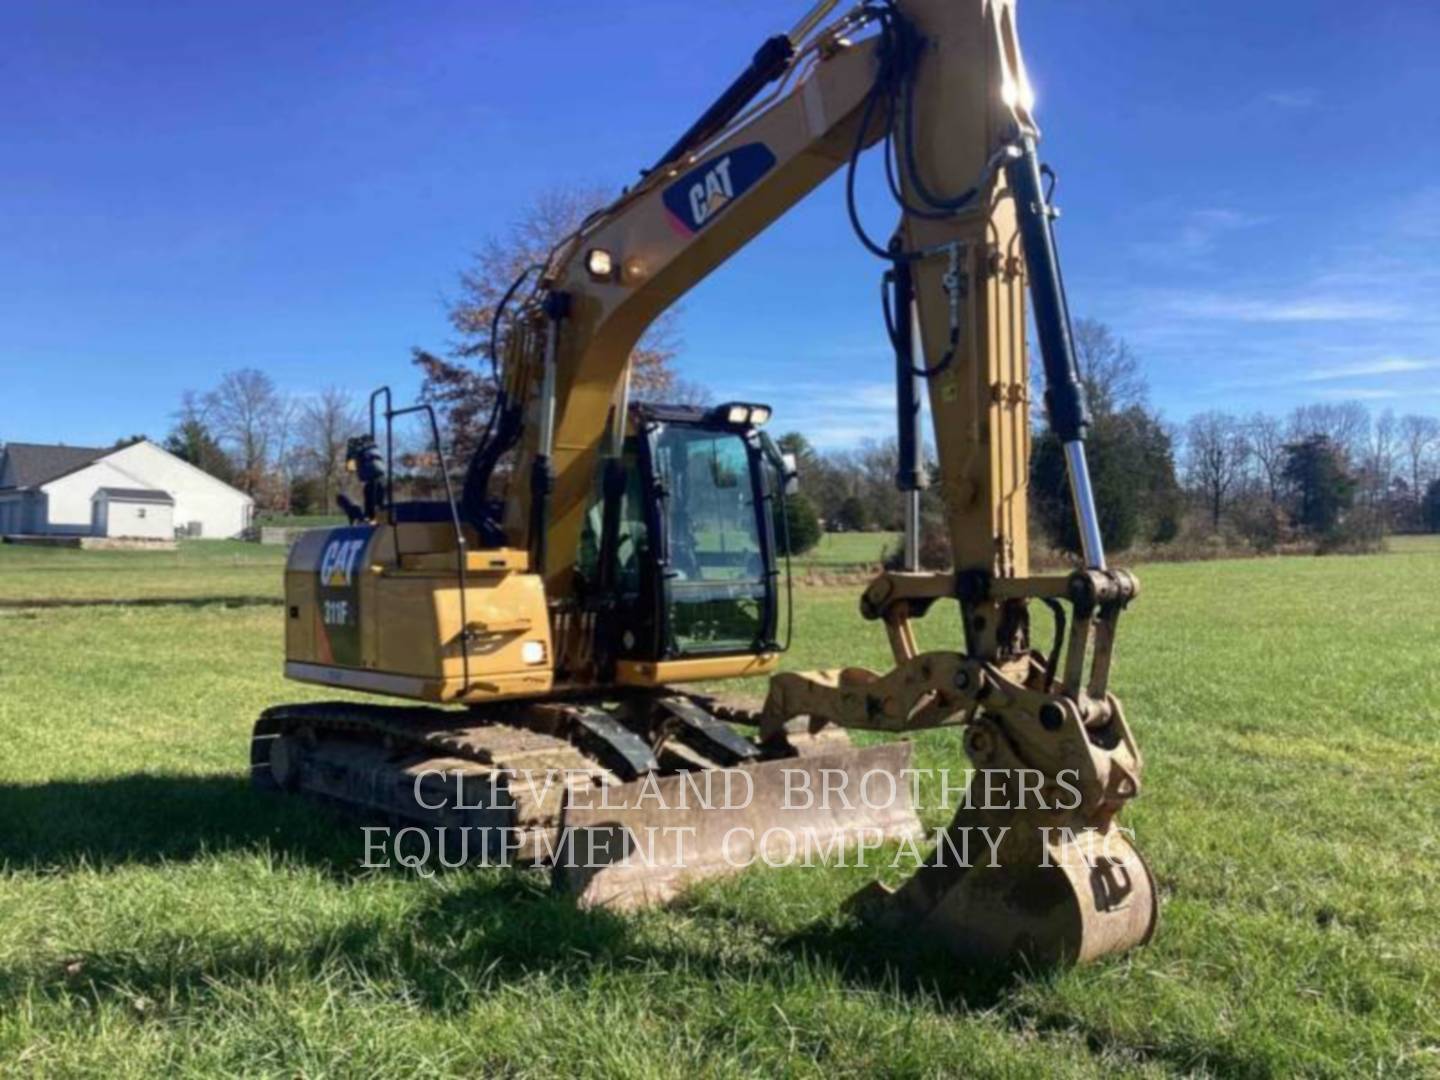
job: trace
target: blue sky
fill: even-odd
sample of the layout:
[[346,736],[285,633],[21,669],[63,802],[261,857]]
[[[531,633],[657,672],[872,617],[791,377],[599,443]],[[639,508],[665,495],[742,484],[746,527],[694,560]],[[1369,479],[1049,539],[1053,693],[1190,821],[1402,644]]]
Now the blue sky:
[[[230,367],[259,366],[295,395],[340,383],[361,392],[384,381],[410,392],[409,346],[445,346],[443,301],[468,253],[548,184],[624,184],[676,137],[769,34],[788,28],[806,2],[594,0],[584,3],[172,2],[11,0],[0,11],[0,97],[7,105],[0,150],[0,439],[102,443],[133,432],[163,435],[185,388],[203,389]],[[1020,32],[1037,92],[1045,155],[1060,171],[1061,247],[1074,313],[1104,319],[1141,354],[1155,401],[1173,421],[1204,408],[1285,410],[1298,403],[1359,398],[1376,407],[1440,414],[1440,5],[1330,0],[1020,0]],[[876,307],[878,266],[852,240],[833,181],[696,290],[685,302],[683,373],[722,397],[772,399],[779,428],[801,427],[832,447],[888,433],[890,368]],[[894,211],[874,189],[869,220],[887,231]]]

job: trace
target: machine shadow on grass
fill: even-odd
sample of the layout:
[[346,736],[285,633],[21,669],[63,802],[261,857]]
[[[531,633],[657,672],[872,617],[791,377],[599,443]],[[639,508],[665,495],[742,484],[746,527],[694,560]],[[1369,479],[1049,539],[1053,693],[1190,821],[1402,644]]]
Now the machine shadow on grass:
[[[788,936],[701,893],[679,902],[685,916],[728,923],[738,938],[765,941],[765,950],[741,961],[667,935],[655,935],[645,918],[600,909],[580,910],[571,898],[553,892],[542,872],[495,868],[446,870],[412,916],[385,922],[366,917],[302,943],[217,936],[197,962],[176,970],[174,955],[196,956],[195,941],[157,942],[150,959],[132,949],[83,957],[84,980],[97,992],[205,995],[214,981],[255,979],[292,969],[315,975],[340,952],[353,972],[392,976],[399,971],[425,1006],[442,1012],[463,1009],[478,984],[502,983],[538,973],[584,980],[598,967],[645,965],[691,971],[706,977],[783,977],[799,963],[833,971],[849,986],[899,992],[950,1012],[992,1007],[1014,988],[1018,973],[959,967],[952,959],[858,922],[829,917]],[[0,866],[12,872],[62,872],[78,865],[96,869],[178,862],[232,852],[271,851],[363,888],[378,872],[360,867],[357,824],[327,810],[257,796],[243,777],[135,774],[106,780],[0,785]],[[0,994],[27,981],[23,972],[0,971]],[[39,977],[60,987],[74,986],[77,975],[57,970]],[[403,877],[407,870],[378,871]]]
[[236,850],[269,848],[320,866],[348,872],[356,856],[347,836],[322,814],[297,813],[295,808],[257,797],[245,777],[136,774],[102,779],[0,785],[0,865],[13,871],[62,869],[80,863],[93,868],[180,861]]

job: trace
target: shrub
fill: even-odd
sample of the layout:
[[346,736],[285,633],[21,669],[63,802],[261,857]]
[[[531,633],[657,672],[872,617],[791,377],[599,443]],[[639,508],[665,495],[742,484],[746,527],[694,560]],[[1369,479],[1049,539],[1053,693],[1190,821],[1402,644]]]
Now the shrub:
[[835,515],[834,526],[837,531],[864,531],[869,525],[870,516],[865,502],[857,496],[852,495],[842,501]]
[[1364,554],[1384,550],[1384,532],[1378,515],[1368,510],[1357,510],[1346,514],[1316,539],[1316,554]]
[[1425,497],[1424,508],[1424,519],[1426,528],[1431,532],[1440,532],[1440,477],[1429,484]]
[[[1179,529],[1180,501],[1170,440],[1161,422],[1137,405],[1117,413],[1098,415],[1086,441],[1086,450],[1101,532],[1108,549],[1119,553],[1140,540],[1161,543],[1174,538]],[[1035,521],[1060,550],[1079,552],[1080,542],[1075,520],[1063,450],[1058,438],[1048,430],[1035,438],[1031,467],[1031,485]]]
[[822,532],[818,516],[813,503],[802,491],[786,496],[784,500],[784,510],[785,520],[782,528],[777,521],[776,536],[777,549],[781,555],[800,555],[814,548],[821,538]]
[[[948,531],[943,519],[937,514],[925,514],[921,523],[920,562],[922,570],[946,570],[950,568],[953,560]],[[887,545],[882,555],[883,566],[888,570],[904,570],[904,539],[902,534],[893,544]]]
[[1285,540],[1288,532],[1283,511],[1265,498],[1239,502],[1232,511],[1232,519],[1234,526],[1242,538],[1257,551],[1270,554]]

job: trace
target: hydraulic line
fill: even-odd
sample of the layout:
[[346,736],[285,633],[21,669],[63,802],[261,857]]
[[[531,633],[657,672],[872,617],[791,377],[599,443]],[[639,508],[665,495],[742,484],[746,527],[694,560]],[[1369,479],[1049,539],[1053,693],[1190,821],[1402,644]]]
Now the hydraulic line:
[[[880,101],[884,99],[886,127],[883,152],[887,187],[902,213],[929,220],[946,219],[973,209],[990,177],[1003,166],[1015,201],[1046,381],[1045,400],[1050,424],[1062,443],[1085,563],[1090,569],[1104,569],[1107,562],[1083,443],[1089,417],[1077,369],[1063,279],[1056,254],[1050,202],[1041,177],[1049,176],[1053,191],[1054,173],[1039,164],[1034,135],[1019,130],[987,160],[984,171],[972,186],[953,196],[935,194],[920,174],[915,136],[915,83],[924,41],[891,0],[878,0],[869,10],[881,27],[876,76],[864,104],[846,172],[846,207],[851,226],[863,247],[892,264],[883,295],[887,330],[900,355],[899,311],[891,310],[890,286],[911,263],[938,250],[905,251],[898,243],[882,249],[865,230],[856,205],[856,174]],[[919,378],[935,377],[952,364],[959,346],[960,322],[956,312],[965,280],[959,269],[956,247],[950,247],[951,266],[944,279],[952,313],[947,351],[936,364],[926,367],[909,362],[910,373]],[[906,198],[904,179],[919,205]]]

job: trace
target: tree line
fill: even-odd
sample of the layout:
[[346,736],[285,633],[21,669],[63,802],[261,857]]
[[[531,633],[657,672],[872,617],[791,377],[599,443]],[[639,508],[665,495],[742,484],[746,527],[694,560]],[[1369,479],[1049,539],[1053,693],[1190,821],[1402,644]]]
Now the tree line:
[[1391,532],[1440,531],[1440,419],[1421,414],[1397,414],[1390,408],[1373,415],[1361,402],[1302,405],[1283,418],[1262,413],[1242,417],[1214,410],[1191,417],[1184,430],[1184,470],[1191,496],[1211,533],[1232,533],[1261,547],[1272,547],[1297,530],[1325,544],[1362,543]]
[[[1259,412],[1242,416],[1220,411],[1199,413],[1180,426],[1172,425],[1149,403],[1147,386],[1136,353],[1103,323],[1082,318],[1075,325],[1077,360],[1093,414],[1086,447],[1102,532],[1111,551],[1195,541],[1220,549],[1269,551],[1301,543],[1320,551],[1371,546],[1391,531],[1440,531],[1440,419],[1420,414],[1373,413],[1358,401],[1303,405],[1282,416]],[[900,530],[903,526],[903,497],[893,484],[899,455],[894,440],[872,442],[854,450],[818,452],[802,433],[791,432],[780,440],[800,460],[804,491],[791,508],[792,532],[804,542],[823,531]],[[1079,546],[1061,446],[1037,414],[1030,477],[1032,530],[1041,544],[1075,553]],[[924,561],[937,566],[949,558],[940,505],[933,486],[923,495]]]
[[224,373],[216,385],[204,391],[186,391],[164,446],[172,453],[254,497],[259,511],[277,514],[332,514],[346,476],[345,453],[349,438],[368,428],[368,418],[350,390],[332,386],[310,396],[293,396],[282,393],[268,374],[248,367]]
[[[1216,547],[1267,550],[1302,542],[1322,550],[1369,544],[1390,531],[1440,531],[1440,422],[1431,416],[1371,412],[1360,402],[1305,405],[1284,416],[1207,411],[1173,426],[1151,404],[1139,359],[1127,343],[1101,322],[1081,318],[1073,328],[1078,363],[1092,413],[1087,449],[1102,531],[1111,551],[1197,540]],[[260,370],[226,372],[211,389],[186,392],[165,445],[174,453],[255,496],[261,511],[298,514],[332,513],[345,478],[346,440],[369,426],[360,398],[337,386],[303,397],[287,396]],[[522,271],[544,261],[605,199],[595,189],[560,189],[543,194],[504,233],[486,242],[458,277],[458,292],[445,304],[453,338],[445,349],[412,349],[422,400],[435,406],[452,467],[462,470],[483,434],[496,394],[489,358],[498,303]],[[903,522],[903,497],[894,485],[899,453],[893,439],[822,453],[799,431],[779,440],[800,462],[803,492],[788,501],[792,547],[800,552],[830,531],[899,531]],[[1039,543],[1074,552],[1078,545],[1061,447],[1036,414],[1031,470],[1032,531]],[[631,356],[633,391],[638,398],[703,404],[707,390],[679,379],[673,365],[681,347],[673,311],[651,327]],[[397,484],[406,494],[433,495],[439,478],[428,432],[397,430]],[[937,566],[949,558],[941,505],[934,485],[922,497],[926,563]]]

